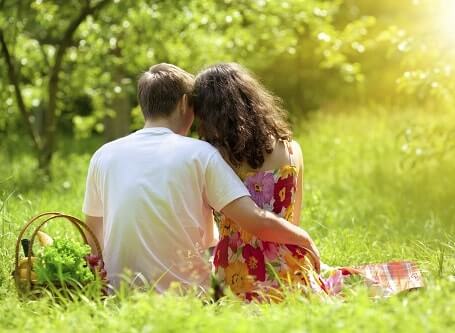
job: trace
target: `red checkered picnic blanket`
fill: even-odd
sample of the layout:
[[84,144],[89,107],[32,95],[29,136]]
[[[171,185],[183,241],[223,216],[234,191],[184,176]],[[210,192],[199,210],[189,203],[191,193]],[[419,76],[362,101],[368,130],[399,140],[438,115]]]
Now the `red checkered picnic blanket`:
[[399,293],[403,291],[411,290],[424,287],[424,284],[421,272],[415,263],[408,261],[397,261],[399,262],[394,262],[379,264],[374,264],[364,265],[357,268],[366,279],[367,284],[370,288],[377,288],[380,295],[378,296],[388,296]]
[[355,267],[344,267],[340,268],[333,273],[326,282],[327,287],[330,294],[337,294],[343,290],[345,280],[352,276],[358,276],[363,277],[366,284],[372,296],[377,297],[387,297],[406,291],[424,287],[423,277],[420,270],[416,264],[410,261],[396,261],[392,262],[375,264],[367,264]]

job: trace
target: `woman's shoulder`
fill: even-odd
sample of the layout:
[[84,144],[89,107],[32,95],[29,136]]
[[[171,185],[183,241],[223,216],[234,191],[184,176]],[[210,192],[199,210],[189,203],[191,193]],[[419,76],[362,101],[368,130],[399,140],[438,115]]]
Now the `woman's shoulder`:
[[273,146],[273,150],[269,153],[264,156],[265,157],[263,165],[258,169],[249,171],[264,171],[277,170],[287,166],[297,166],[296,163],[299,159],[296,157],[300,155],[300,147],[297,142],[286,141],[282,140],[276,140]]
[[304,168],[303,155],[303,153],[300,144],[296,140],[292,140],[290,143],[290,147],[293,160],[294,163],[299,170]]
[[293,140],[288,141],[286,140],[281,140],[276,142],[274,150],[270,156],[271,160],[274,160],[274,164],[275,164],[279,167],[289,166],[296,167],[297,171],[303,168],[303,156],[302,151],[300,145],[297,141]]
[[290,142],[290,146],[292,150],[292,153],[296,155],[296,157],[301,158],[303,158],[303,154],[301,146],[298,141],[294,140],[293,140],[291,141]]

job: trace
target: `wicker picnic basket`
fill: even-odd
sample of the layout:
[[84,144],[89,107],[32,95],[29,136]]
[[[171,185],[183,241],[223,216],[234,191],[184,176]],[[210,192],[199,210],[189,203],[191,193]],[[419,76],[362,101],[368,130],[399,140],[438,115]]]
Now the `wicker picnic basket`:
[[[96,254],[102,262],[103,261],[101,248],[99,242],[91,229],[83,222],[77,218],[69,215],[57,212],[45,212],[34,217],[27,222],[20,232],[16,243],[15,252],[15,265],[13,274],[19,294],[26,294],[32,292],[38,286],[38,282],[33,272],[33,245],[40,229],[48,223],[58,219],[65,220],[74,226],[78,231],[81,236],[84,243],[88,245],[88,241],[85,232],[90,235],[94,242],[96,250]],[[28,246],[24,249],[27,261],[24,266],[24,260],[22,260],[22,268],[20,264],[20,250],[24,235],[31,230],[33,230],[28,243]],[[26,274],[20,274],[23,269],[26,269]]]

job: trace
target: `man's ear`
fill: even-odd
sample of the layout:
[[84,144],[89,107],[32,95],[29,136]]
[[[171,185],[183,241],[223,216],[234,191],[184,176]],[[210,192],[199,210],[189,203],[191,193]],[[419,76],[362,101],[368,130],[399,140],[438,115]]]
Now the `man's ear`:
[[189,94],[184,94],[181,100],[181,110],[182,114],[186,114],[187,112],[191,112],[193,111],[192,106],[190,102],[190,97],[187,95]]
[[181,125],[182,125],[181,131],[177,134],[185,135],[186,136],[187,135],[194,120],[194,113],[192,105],[189,102],[189,97],[187,94],[183,95],[179,102],[179,108],[180,116],[182,121]]

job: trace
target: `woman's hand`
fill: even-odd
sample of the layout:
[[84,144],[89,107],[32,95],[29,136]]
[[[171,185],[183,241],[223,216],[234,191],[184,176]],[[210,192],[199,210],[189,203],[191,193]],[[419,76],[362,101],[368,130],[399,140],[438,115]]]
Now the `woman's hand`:
[[317,273],[320,273],[321,260],[320,259],[320,253],[312,239],[309,239],[309,246],[304,246],[311,252],[312,262],[314,267]]

